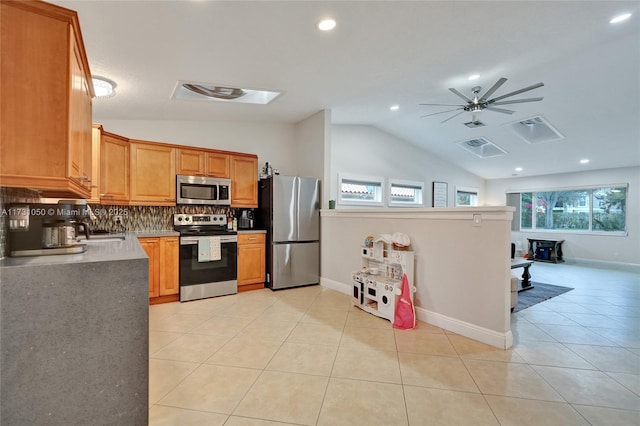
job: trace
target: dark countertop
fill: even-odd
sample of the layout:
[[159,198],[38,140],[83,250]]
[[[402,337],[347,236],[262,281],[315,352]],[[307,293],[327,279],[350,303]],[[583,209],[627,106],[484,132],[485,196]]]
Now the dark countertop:
[[258,229],[238,229],[238,234],[245,234],[266,233],[266,230]]
[[80,264],[83,263],[104,262],[139,259],[146,259],[147,256],[138,241],[137,234],[127,233],[124,240],[119,239],[113,240],[98,239],[94,240],[82,240],[87,246],[86,252],[77,254],[34,256],[24,257],[10,257],[0,260],[0,267],[17,267],[47,265]]

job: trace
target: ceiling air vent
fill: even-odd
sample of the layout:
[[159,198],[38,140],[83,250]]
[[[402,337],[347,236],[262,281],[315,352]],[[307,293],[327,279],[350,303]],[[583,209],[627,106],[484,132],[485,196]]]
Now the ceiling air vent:
[[468,151],[481,158],[495,157],[505,155],[507,151],[505,151],[484,137],[479,137],[481,138],[476,138],[457,142],[458,146]]
[[268,104],[282,93],[280,92],[259,89],[239,88],[217,84],[188,81],[178,81],[174,89],[170,98],[176,100],[209,101],[257,104]]
[[509,127],[521,138],[527,143],[531,144],[554,141],[559,140],[565,137],[546,121],[542,116],[535,116],[529,118],[508,124]]

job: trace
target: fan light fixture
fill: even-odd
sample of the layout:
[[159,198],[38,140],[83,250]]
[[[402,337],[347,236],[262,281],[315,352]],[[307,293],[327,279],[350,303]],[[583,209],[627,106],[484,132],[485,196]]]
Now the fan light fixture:
[[448,88],[451,92],[463,100],[465,104],[418,104],[422,106],[448,106],[457,108],[425,115],[421,116],[424,117],[456,111],[459,111],[452,116],[442,121],[444,123],[465,112],[472,112],[474,115],[472,123],[477,121],[477,113],[485,110],[512,115],[515,111],[503,108],[498,108],[495,106],[521,103],[542,101],[543,97],[509,100],[503,99],[513,96],[544,86],[544,83],[537,83],[503,95],[495,97],[490,97],[508,80],[504,77],[499,79],[496,83],[483,94],[481,94],[482,89],[479,85],[472,88],[473,97],[470,98],[454,88]]
[[113,81],[103,77],[97,76],[93,76],[92,79],[93,84],[96,97],[101,99],[110,98],[115,96],[115,87],[118,85]]

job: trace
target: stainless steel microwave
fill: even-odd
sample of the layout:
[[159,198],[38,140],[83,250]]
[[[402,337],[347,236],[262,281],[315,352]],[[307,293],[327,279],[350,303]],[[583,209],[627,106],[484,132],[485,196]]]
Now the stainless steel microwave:
[[176,204],[183,204],[214,205],[221,205],[226,206],[230,205],[231,189],[231,179],[214,178],[199,176],[176,175],[176,179],[177,184],[176,191]]

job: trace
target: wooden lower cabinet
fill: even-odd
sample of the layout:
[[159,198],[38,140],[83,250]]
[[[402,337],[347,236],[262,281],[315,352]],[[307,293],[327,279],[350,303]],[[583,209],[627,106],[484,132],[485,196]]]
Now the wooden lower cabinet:
[[238,234],[238,270],[237,274],[238,288],[238,292],[264,288],[265,276],[265,233],[252,233],[244,234]]
[[139,238],[139,242],[149,257],[149,292],[150,304],[171,302],[179,300],[179,278],[178,273],[179,251],[179,240],[177,236],[173,237],[143,237]]

